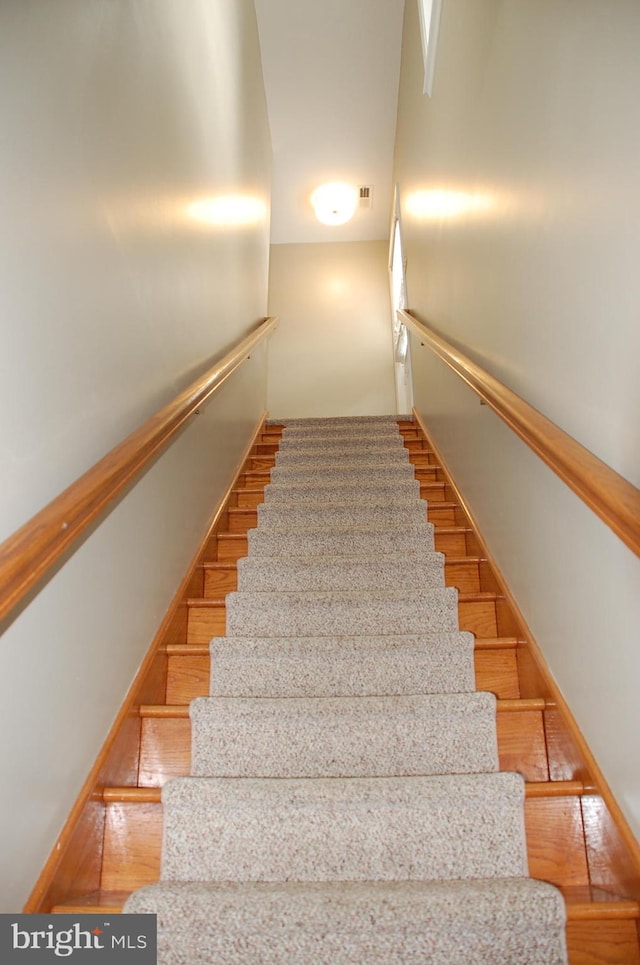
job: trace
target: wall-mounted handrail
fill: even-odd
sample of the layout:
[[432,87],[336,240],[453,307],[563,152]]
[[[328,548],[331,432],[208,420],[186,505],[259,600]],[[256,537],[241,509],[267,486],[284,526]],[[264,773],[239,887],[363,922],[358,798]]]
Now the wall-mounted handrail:
[[132,479],[140,473],[153,457],[166,448],[187,419],[199,410],[248,357],[260,342],[267,337],[277,324],[278,318],[272,317],[266,319],[209,370],[148,419],[0,545],[0,619],[6,616],[82,534],[92,522]]
[[616,534],[635,554],[640,556],[640,490],[636,487],[497,379],[407,311],[398,311],[398,318],[418,333],[422,342],[465,381],[504,421]]

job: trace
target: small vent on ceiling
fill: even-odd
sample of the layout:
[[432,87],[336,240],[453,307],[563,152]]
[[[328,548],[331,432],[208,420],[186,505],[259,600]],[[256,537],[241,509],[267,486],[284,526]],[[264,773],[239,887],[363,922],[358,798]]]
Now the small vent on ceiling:
[[359,208],[372,208],[373,186],[359,186]]

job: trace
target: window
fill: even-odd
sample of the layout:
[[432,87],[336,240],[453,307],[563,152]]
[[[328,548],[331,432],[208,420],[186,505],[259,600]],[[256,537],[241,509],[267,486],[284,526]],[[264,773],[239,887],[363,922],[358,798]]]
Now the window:
[[407,328],[397,319],[397,310],[407,308],[406,271],[406,263],[403,250],[400,208],[400,197],[399,186],[396,184],[395,188],[390,240],[389,267],[391,290],[394,365],[397,413],[408,414],[413,407],[413,397],[409,339]]
[[423,92],[431,97],[433,87],[435,68],[435,64],[442,0],[418,0],[422,41],[424,65],[424,81]]

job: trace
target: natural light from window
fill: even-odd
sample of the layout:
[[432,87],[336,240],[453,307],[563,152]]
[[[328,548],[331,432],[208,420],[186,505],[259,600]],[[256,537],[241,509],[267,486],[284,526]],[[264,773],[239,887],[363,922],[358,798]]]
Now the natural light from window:
[[423,92],[431,97],[433,88],[435,69],[436,52],[441,11],[442,0],[418,0],[422,41],[424,65],[424,81]]

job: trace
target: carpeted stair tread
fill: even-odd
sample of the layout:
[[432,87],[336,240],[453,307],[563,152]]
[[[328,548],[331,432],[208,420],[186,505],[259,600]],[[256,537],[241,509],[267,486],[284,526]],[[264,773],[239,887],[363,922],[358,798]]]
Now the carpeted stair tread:
[[516,773],[485,774],[414,777],[278,779],[258,778],[177,778],[165,784],[162,793],[165,820],[161,877],[165,880],[237,881],[445,880],[461,878],[522,876],[528,874],[523,812],[524,780]]
[[398,426],[394,424],[382,425],[371,425],[363,424],[359,427],[347,426],[327,426],[313,427],[291,426],[284,428],[280,442],[284,442],[308,440],[338,440],[342,439],[367,440],[375,439],[382,441],[402,439]]
[[258,527],[266,529],[278,528],[292,530],[341,527],[364,525],[371,523],[380,526],[394,527],[398,525],[426,522],[427,516],[426,503],[419,498],[411,498],[398,503],[384,506],[365,504],[320,502],[313,504],[263,503],[257,507]]
[[468,632],[456,632],[415,635],[295,637],[218,637],[211,640],[211,676],[210,691],[211,695],[256,697],[361,696],[468,692],[475,690],[474,637]]
[[238,591],[271,592],[281,591],[292,592],[311,590],[319,591],[336,590],[373,590],[377,588],[392,586],[410,587],[415,589],[444,587],[444,557],[442,553],[429,553],[398,554],[381,557],[364,555],[360,556],[296,557],[283,556],[261,557],[249,556],[239,560],[237,566]]
[[145,913],[159,916],[158,959],[166,965],[392,965],[565,965],[565,910],[561,894],[553,886],[524,877],[439,882],[405,881],[392,882],[162,883],[144,888],[127,900],[126,913]]
[[351,484],[354,488],[365,487],[368,481],[379,483],[399,483],[405,480],[415,480],[414,466],[410,462],[379,465],[373,462],[365,467],[350,464],[343,460],[338,466],[324,464],[281,466],[275,465],[270,471],[270,482],[289,485],[294,483],[303,484]]
[[191,703],[192,745],[191,772],[193,776],[236,777],[362,777],[495,772],[498,766],[494,694],[479,692],[466,694],[453,694],[369,697],[243,698],[200,697]]
[[315,438],[306,436],[298,439],[294,438],[283,438],[280,442],[277,454],[297,452],[308,452],[314,455],[326,454],[330,459],[333,455],[340,456],[347,456],[351,453],[386,452],[396,455],[406,455],[408,451],[404,446],[404,441],[400,435],[390,436],[382,441],[376,436],[365,438],[342,435],[337,438]]
[[[378,416],[345,416],[284,419],[279,422],[275,421],[275,424],[280,424],[288,428],[302,427],[315,429],[317,428],[332,427],[385,426],[391,425],[397,427],[399,421],[403,417],[395,415],[382,415]],[[272,420],[267,420],[268,425]]]
[[267,484],[264,488],[264,501],[268,504],[276,503],[303,504],[318,502],[338,503],[351,501],[363,505],[376,505],[385,506],[391,503],[397,505],[408,499],[418,498],[420,494],[419,481],[408,478],[402,482],[384,483],[373,481],[361,486],[349,481],[345,482],[337,481],[321,482],[311,479],[305,483],[289,484],[276,482]]
[[404,441],[400,433],[390,434],[382,438],[378,435],[363,436],[359,433],[348,435],[342,433],[338,435],[318,435],[290,436],[284,435],[280,441],[279,452],[285,452],[301,450],[312,450],[316,452],[355,452],[385,449],[392,451],[404,449]]
[[310,465],[330,465],[359,467],[362,473],[368,471],[369,467],[404,465],[409,464],[409,454],[407,449],[403,447],[391,449],[387,446],[373,445],[371,447],[355,449],[345,447],[344,451],[340,450],[327,451],[318,449],[314,446],[304,447],[299,447],[289,450],[278,450],[275,455],[275,466]]
[[374,418],[353,418],[349,417],[283,420],[280,424],[284,433],[301,432],[323,432],[328,431],[365,432],[369,431],[373,432],[400,431],[399,418],[394,415]]
[[309,529],[296,532],[279,530],[274,528],[270,531],[262,528],[251,529],[247,533],[249,555],[270,556],[275,555],[308,556],[327,556],[350,555],[356,556],[369,553],[378,556],[396,554],[404,549],[413,552],[434,552],[434,532],[433,525],[425,521],[417,524],[398,526],[390,530],[388,526],[371,524],[367,526],[331,529],[320,526],[315,530]]
[[458,630],[457,591],[452,587],[428,590],[394,589],[384,591],[277,593],[231,592],[226,597],[227,636],[348,635],[356,634],[415,633]]

